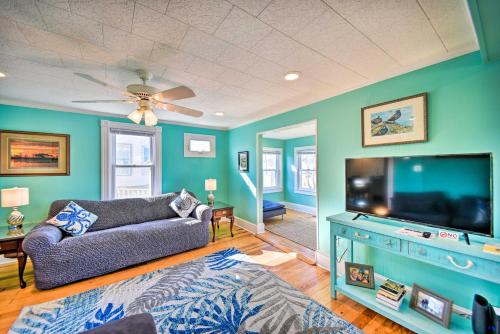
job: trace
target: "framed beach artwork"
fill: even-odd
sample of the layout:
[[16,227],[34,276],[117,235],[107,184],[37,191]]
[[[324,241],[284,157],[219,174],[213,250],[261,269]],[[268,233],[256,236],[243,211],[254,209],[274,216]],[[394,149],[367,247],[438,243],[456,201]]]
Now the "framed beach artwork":
[[69,175],[70,171],[69,148],[69,135],[63,134],[57,134],[0,130],[0,176],[6,176]]
[[363,147],[397,144],[424,142],[427,141],[427,93],[420,94],[365,107],[361,109],[362,126],[362,143]]

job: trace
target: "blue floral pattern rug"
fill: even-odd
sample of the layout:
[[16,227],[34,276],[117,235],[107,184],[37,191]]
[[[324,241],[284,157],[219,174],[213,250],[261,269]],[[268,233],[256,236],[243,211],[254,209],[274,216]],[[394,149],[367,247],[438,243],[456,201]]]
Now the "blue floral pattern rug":
[[317,333],[358,334],[363,333],[351,324],[335,315],[323,306],[309,298],[263,267],[235,248],[230,248],[193,261],[170,267],[61,299],[24,308],[8,333],[77,333],[94,328],[129,315],[146,312],[153,314],[158,333]]

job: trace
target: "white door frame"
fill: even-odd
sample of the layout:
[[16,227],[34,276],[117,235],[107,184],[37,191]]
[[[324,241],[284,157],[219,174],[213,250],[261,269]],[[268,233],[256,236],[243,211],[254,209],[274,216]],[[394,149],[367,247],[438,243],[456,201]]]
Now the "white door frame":
[[256,133],[256,205],[257,215],[256,213],[257,221],[257,233],[264,233],[265,229],[263,221],[263,192],[262,169],[262,154],[263,150],[262,139],[264,134],[273,130],[282,130],[294,127],[299,124],[308,123],[314,123],[315,127],[315,139],[316,161],[316,211],[316,245],[315,254],[317,254],[319,250],[319,187],[318,168],[319,164],[318,143],[318,132],[317,119],[314,119],[296,123],[292,125],[281,127]]

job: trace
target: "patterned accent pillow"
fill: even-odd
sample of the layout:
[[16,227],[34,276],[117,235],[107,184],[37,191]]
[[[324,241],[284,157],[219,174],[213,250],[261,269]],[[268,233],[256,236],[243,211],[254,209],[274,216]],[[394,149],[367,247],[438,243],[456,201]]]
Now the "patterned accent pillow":
[[188,192],[183,188],[180,194],[175,200],[170,203],[170,207],[182,218],[187,218],[200,202]]
[[84,209],[74,202],[72,200],[67,206],[54,217],[48,220],[47,223],[51,224],[70,234],[72,236],[79,236],[84,234],[92,224],[96,221],[98,217],[92,213]]

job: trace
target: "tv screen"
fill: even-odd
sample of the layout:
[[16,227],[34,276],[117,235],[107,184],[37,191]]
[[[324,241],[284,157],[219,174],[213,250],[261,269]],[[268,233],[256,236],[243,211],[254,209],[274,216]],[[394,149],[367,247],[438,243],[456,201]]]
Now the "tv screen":
[[492,207],[491,154],[471,154],[464,155],[415,156],[403,157],[346,159],[346,210],[353,212],[407,221],[445,229],[458,230],[464,232],[492,236]]

